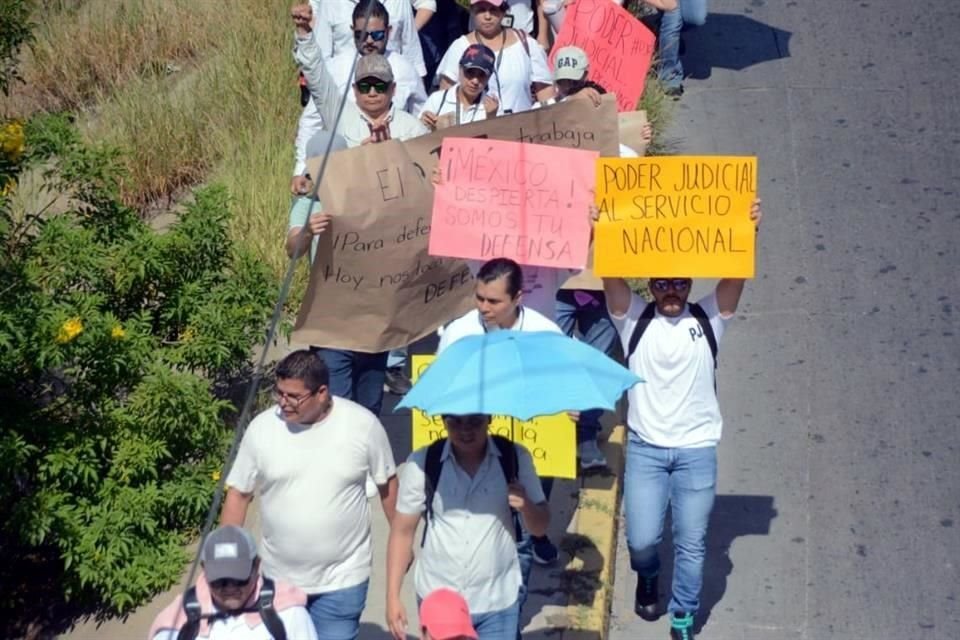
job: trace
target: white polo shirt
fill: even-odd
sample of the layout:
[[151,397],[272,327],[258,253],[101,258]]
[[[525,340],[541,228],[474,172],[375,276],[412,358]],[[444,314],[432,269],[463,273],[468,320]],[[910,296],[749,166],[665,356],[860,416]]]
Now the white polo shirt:
[[[421,110],[427,98],[422,81],[408,60],[396,52],[387,51],[386,56],[394,75],[396,87],[393,102],[396,107],[418,118]],[[294,175],[302,175],[306,167],[306,148],[309,141],[315,134],[324,128],[324,119],[311,96],[302,112],[298,124],[296,143],[296,153]],[[340,96],[345,95],[351,103],[356,104],[356,97],[351,87],[353,80],[353,65],[356,49],[339,54],[330,60],[326,60],[324,65],[336,86]]]
[[[358,3],[354,0],[310,0],[315,18],[314,30],[324,57],[331,58],[341,52],[355,49],[353,12]],[[420,41],[415,27],[412,3],[408,0],[381,0],[387,10],[391,31],[388,43],[388,49],[398,52],[408,59],[421,77],[427,73]]]
[[248,427],[227,480],[228,486],[247,494],[255,493],[259,499],[263,539],[260,549],[264,574],[292,583],[310,595],[356,586],[369,578],[372,559],[370,512],[365,486],[368,473],[377,485],[384,485],[397,471],[386,432],[376,416],[361,406],[345,398],[334,397],[331,411],[322,421],[309,425],[296,425],[283,420],[276,405],[259,414]]
[[[478,310],[474,309],[453,321],[443,329],[437,351],[438,355],[450,345],[464,337],[472,335],[481,335],[488,332],[498,330],[486,326]],[[521,306],[519,316],[511,329],[523,332],[546,332],[563,333],[556,323],[538,312],[525,306]]]
[[[715,390],[714,360],[707,340],[700,325],[687,308],[679,317],[671,318],[656,312],[629,361],[629,369],[644,379],[645,383],[634,385],[628,392],[628,427],[646,442],[659,447],[674,448],[691,448],[713,446],[720,441],[722,429],[722,418]],[[619,333],[624,352],[628,351],[629,341],[647,302],[633,293],[627,315],[617,316],[610,312],[611,319]],[[698,301],[706,313],[719,345],[728,319],[721,318],[715,291]]]
[[[441,457],[443,463],[433,502],[433,517],[427,525],[426,540],[417,560],[414,577],[416,594],[422,598],[437,588],[448,587],[460,592],[464,597],[472,614],[504,610],[517,600],[521,577],[516,548],[514,524],[508,502],[507,485],[499,459],[500,451],[488,437],[486,456],[472,479],[460,466],[446,442]],[[400,471],[397,511],[409,515],[419,515],[425,511],[425,463],[427,446],[412,453]],[[546,501],[529,452],[523,446],[517,446],[518,462],[518,481],[523,485],[528,499],[537,505]]]

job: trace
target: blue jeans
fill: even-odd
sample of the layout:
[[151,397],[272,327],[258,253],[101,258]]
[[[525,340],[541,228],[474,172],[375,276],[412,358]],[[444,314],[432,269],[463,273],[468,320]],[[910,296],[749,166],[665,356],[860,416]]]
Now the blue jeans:
[[672,510],[674,561],[672,596],[667,609],[671,612],[680,611],[694,613],[698,610],[702,580],[708,520],[714,503],[717,471],[716,447],[692,448],[661,448],[648,444],[630,431],[627,445],[624,484],[624,502],[627,541],[632,569],[641,576],[650,577],[659,573],[660,565],[657,547],[660,542],[668,501]]
[[360,618],[366,603],[369,579],[361,584],[343,589],[324,593],[307,595],[307,609],[316,630],[319,640],[356,640],[359,635]]
[[382,404],[383,390],[388,352],[368,353],[328,348],[314,348],[322,357],[330,372],[330,382],[329,386],[331,394],[352,400],[379,416]]
[[670,11],[663,12],[660,24],[658,50],[660,62],[659,78],[666,88],[675,88],[682,85],[683,77],[683,69],[679,54],[680,32],[686,26],[701,26],[705,23],[707,15],[707,0],[679,0],[677,9]]
[[[604,293],[600,291],[587,291],[559,290],[556,297],[556,321],[561,330],[573,338],[578,329],[583,341],[610,356],[617,338],[617,332],[607,312]],[[577,443],[596,439],[601,429],[600,419],[604,411],[598,408],[581,412],[577,425]]]

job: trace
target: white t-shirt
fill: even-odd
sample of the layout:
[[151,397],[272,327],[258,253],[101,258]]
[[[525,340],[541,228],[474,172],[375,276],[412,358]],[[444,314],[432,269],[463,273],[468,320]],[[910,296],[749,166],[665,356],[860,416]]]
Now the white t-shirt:
[[289,582],[311,595],[355,586],[370,578],[371,544],[370,511],[365,486],[368,473],[377,485],[384,485],[396,472],[392,450],[383,426],[374,414],[350,400],[335,396],[331,412],[322,421],[309,425],[290,424],[283,420],[275,406],[259,414],[248,427],[227,480],[228,486],[247,494],[256,492],[259,498],[263,538],[260,550],[265,574]]
[[[691,448],[713,446],[719,442],[722,429],[722,419],[716,394],[714,360],[707,340],[697,319],[686,309],[679,317],[671,318],[656,312],[629,361],[629,369],[645,380],[643,384],[634,385],[629,391],[628,427],[643,440],[658,447],[675,448]],[[632,333],[647,303],[639,296],[633,293],[627,315],[619,317],[610,312],[611,319],[619,334],[626,354]],[[715,291],[698,301],[709,319],[719,346],[728,319],[721,318]]]
[[458,108],[459,100],[458,96],[459,84],[455,84],[447,89],[442,89],[434,92],[429,96],[417,115],[421,117],[424,112],[431,112],[438,116],[453,114],[453,125],[467,124],[484,120],[486,119],[486,111],[483,104],[483,95],[475,104],[468,107],[460,103]]
[[[452,588],[463,595],[472,614],[502,610],[516,602],[521,578],[512,518],[507,497],[507,485],[499,459],[499,448],[488,438],[486,456],[472,479],[458,464],[447,442],[441,455],[442,466],[433,500],[433,517],[428,525],[426,539],[415,566],[415,591],[422,598],[439,587]],[[425,511],[425,463],[427,446],[412,453],[400,473],[397,512],[409,515],[419,515]],[[529,500],[537,505],[546,501],[529,452],[523,446],[517,446],[518,480],[524,487]]]
[[[474,309],[453,321],[443,330],[437,350],[438,355],[450,345],[464,337],[474,335],[480,335],[498,329],[486,327],[478,310]],[[521,305],[519,317],[511,329],[523,332],[548,332],[563,333],[556,323],[533,309]]]
[[[489,87],[500,96],[501,113],[525,111],[530,109],[534,103],[531,93],[531,83],[554,84],[544,49],[532,38],[527,36],[528,54],[522,42],[518,41],[496,53],[495,71],[489,82]],[[459,62],[463,53],[471,43],[465,35],[456,39],[450,46],[439,64],[437,73],[456,83],[459,78]]]
[[[208,622],[210,631],[207,635],[197,634],[197,640],[272,640],[273,637],[263,623],[251,628],[243,615],[218,618]],[[291,640],[316,640],[317,636],[315,627],[306,609],[302,606],[288,607],[278,613],[288,636]],[[177,640],[180,630],[170,629],[162,629],[155,634],[152,640]]]

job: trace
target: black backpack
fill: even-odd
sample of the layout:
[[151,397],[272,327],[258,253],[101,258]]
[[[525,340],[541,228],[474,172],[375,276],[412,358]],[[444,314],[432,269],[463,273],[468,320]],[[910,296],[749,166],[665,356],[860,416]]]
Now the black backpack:
[[[433,517],[433,503],[442,469],[443,462],[441,458],[446,438],[441,438],[428,445],[425,462],[425,520],[421,542],[421,548],[424,545],[429,524]],[[518,458],[516,448],[513,442],[506,438],[498,435],[492,435],[491,439],[499,450],[499,462],[505,478],[508,484],[516,482],[518,478]],[[514,522],[516,540],[520,540],[521,534],[519,517],[515,510],[511,508]]]
[[[698,303],[688,303],[689,310],[701,327],[709,345],[713,358],[715,370],[718,358],[718,345],[714,331],[703,308]],[[629,358],[633,355],[641,338],[655,315],[655,303],[650,302],[641,314],[630,338],[625,361],[629,362]]]
[[[260,589],[256,607],[242,610],[239,614],[255,612],[259,614],[264,625],[274,640],[287,640],[287,635],[283,623],[274,606],[275,585],[273,580],[264,576],[262,585]],[[225,613],[203,614],[196,593],[195,586],[187,590],[183,599],[183,608],[187,621],[180,630],[176,640],[195,640],[199,632],[200,624],[203,619],[214,621],[228,617]]]

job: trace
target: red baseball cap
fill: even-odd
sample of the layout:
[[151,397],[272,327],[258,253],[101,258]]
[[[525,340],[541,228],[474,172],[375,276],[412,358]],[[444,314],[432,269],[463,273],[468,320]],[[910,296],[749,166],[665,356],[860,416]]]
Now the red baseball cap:
[[457,592],[447,588],[441,588],[433,591],[424,598],[420,606],[419,616],[421,627],[426,628],[433,640],[450,640],[464,638],[477,640],[478,636],[472,624],[468,606],[463,597]]

